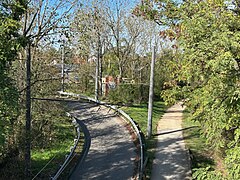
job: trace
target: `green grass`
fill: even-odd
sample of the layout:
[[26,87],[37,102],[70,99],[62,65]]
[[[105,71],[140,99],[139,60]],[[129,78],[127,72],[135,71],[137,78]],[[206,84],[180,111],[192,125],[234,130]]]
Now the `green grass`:
[[[147,131],[148,111],[148,105],[146,104],[143,104],[139,105],[135,105],[127,107],[123,107],[122,110],[123,110],[128,114],[129,114],[131,118],[133,118],[134,121],[136,121],[144,134],[146,136]],[[153,135],[150,139],[146,139],[146,145],[148,161],[145,171],[147,180],[148,179],[150,179],[152,163],[154,158],[154,153],[155,153],[154,149],[156,146],[157,140],[156,140]],[[161,117],[164,113],[166,109],[166,107],[162,101],[156,101],[153,106],[152,123],[152,133],[155,134],[156,134],[157,130],[157,124]]]
[[[70,147],[74,145],[74,141],[73,140],[75,137],[75,133],[74,126],[72,125],[68,122],[64,123],[64,122],[59,123],[56,128],[57,130],[57,135],[56,133],[57,138],[53,144],[53,145],[48,148],[44,149],[33,149],[32,154],[32,174],[36,174],[50,161],[51,161],[42,172],[38,177],[39,178],[46,178],[54,175],[59,168],[61,164],[65,161],[65,156],[69,154],[70,150]],[[65,174],[67,178],[68,173],[65,173]]]
[[[142,104],[140,105],[135,105],[127,107],[123,107],[122,110],[124,110],[128,115],[129,113],[130,117],[134,119],[139,125],[143,133],[146,135],[147,131],[148,112],[148,105],[146,104]],[[157,124],[160,118],[163,114],[166,108],[163,101],[156,101],[153,106],[152,123],[153,134],[156,133],[157,129]]]
[[[75,128],[69,121],[69,117],[59,117],[59,121],[54,128],[54,135],[51,142],[44,142],[45,146],[36,146],[32,147],[31,158],[31,179],[51,160],[51,161],[44,169],[35,179],[48,179],[56,173],[65,160],[65,155],[69,154],[70,150],[70,147],[74,145],[74,141],[73,141],[76,136]],[[24,179],[24,156],[20,156],[22,157],[11,158],[3,165],[0,173],[0,179]],[[78,153],[70,164],[61,176],[63,179],[67,179],[70,171],[76,163],[82,149],[83,142],[81,140],[77,147],[77,151]],[[83,137],[83,135],[80,136]]]
[[213,153],[209,146],[206,143],[205,137],[201,136],[200,128],[200,124],[198,122],[194,122],[189,119],[189,113],[186,111],[184,111],[183,122],[182,124],[183,128],[190,128],[183,131],[184,141],[185,139],[186,147],[191,150],[192,156],[192,169],[203,168],[209,167],[213,167],[214,165],[214,160],[212,159]]
[[73,145],[73,141],[66,141],[50,149],[46,149],[38,150],[33,151],[32,156],[32,172],[33,174],[37,174],[47,163],[51,160],[51,161],[42,172],[38,177],[44,178],[45,177],[53,176],[65,159],[65,155],[69,153],[70,151],[70,146]]

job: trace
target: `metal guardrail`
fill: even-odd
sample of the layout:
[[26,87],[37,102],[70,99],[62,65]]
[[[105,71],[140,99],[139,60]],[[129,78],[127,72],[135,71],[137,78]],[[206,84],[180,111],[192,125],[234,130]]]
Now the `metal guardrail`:
[[82,121],[77,118],[73,116],[74,120],[75,118],[77,122],[81,127],[82,133],[84,133],[84,144],[82,150],[82,152],[78,160],[78,162],[76,166],[74,168],[70,173],[70,177],[69,175],[70,179],[72,175],[77,167],[82,166],[85,159],[87,155],[91,145],[91,137],[89,132],[86,126]]
[[145,149],[144,136],[137,123],[127,114],[122,110],[118,109],[116,106],[110,105],[102,101],[96,100],[96,99],[85,96],[78,94],[74,93],[70,93],[59,91],[57,92],[61,95],[63,95],[75,97],[86,100],[91,101],[97,103],[101,105],[103,105],[112,109],[119,113],[119,114],[129,121],[134,129],[134,130],[138,137],[140,148],[140,162],[139,166],[138,179],[141,180],[142,180],[144,172],[144,170],[147,159],[147,157],[145,161]]
[[145,150],[144,138],[143,134],[140,128],[136,122],[127,114],[122,110],[121,110],[116,107],[111,105],[106,105],[105,103],[105,106],[109,107],[117,112],[126,119],[130,122],[136,133],[138,137],[140,146],[140,157],[139,174],[138,173],[139,180],[141,180],[143,178],[144,166],[144,161],[145,157],[144,156],[145,152],[144,148]]
[[[75,127],[76,127],[77,133],[77,137],[78,138],[74,139],[74,144],[73,148],[72,146],[69,154],[66,158],[66,159],[57,172],[54,176],[55,177],[50,178],[53,180],[56,180],[61,174],[67,166],[72,159],[71,158],[73,155],[78,144],[80,137],[80,129],[79,125],[76,120],[77,119],[73,118],[72,122]],[[70,113],[68,113],[66,114],[70,117],[72,117]]]

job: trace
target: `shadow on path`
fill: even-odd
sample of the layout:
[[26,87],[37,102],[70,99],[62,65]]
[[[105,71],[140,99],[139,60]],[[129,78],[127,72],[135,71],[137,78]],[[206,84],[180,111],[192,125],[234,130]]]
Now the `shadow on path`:
[[132,141],[129,133],[119,116],[116,115],[114,111],[109,111],[109,109],[105,107],[94,104],[88,103],[77,103],[72,103],[68,105],[74,111],[70,112],[80,120],[82,120],[87,127],[90,133],[91,139],[91,146],[88,154],[85,161],[82,165],[75,169],[70,178],[70,180],[88,180],[92,179],[101,180],[111,179],[118,180],[127,180],[132,178],[134,171],[135,166],[134,161],[136,157],[136,148]]
[[189,127],[180,129],[174,130],[169,131],[156,134],[152,135],[154,136],[157,136],[167,134],[173,133],[186,130],[195,128],[199,128],[199,126],[193,126]]
[[184,140],[183,141],[182,131],[189,129],[196,128],[195,126],[183,129],[181,125],[183,108],[180,103],[169,108],[158,123],[158,133],[154,135],[158,140],[155,154],[155,158],[153,164],[151,180],[184,180],[191,179],[190,160],[188,152],[185,147]]

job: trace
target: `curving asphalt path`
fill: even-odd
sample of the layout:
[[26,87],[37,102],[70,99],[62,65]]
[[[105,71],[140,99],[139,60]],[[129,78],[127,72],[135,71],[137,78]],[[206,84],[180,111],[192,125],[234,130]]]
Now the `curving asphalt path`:
[[134,161],[137,155],[136,152],[136,148],[132,141],[131,136],[128,131],[124,125],[123,121],[120,117],[116,115],[114,111],[110,110],[106,107],[87,102],[72,102],[67,104],[72,110],[71,114],[76,117],[84,123],[87,127],[90,133],[91,139],[91,145],[87,156],[84,162],[78,164],[74,171],[70,177],[70,180],[105,180],[109,179],[120,180],[127,180],[132,178],[134,173],[134,167],[135,169]]

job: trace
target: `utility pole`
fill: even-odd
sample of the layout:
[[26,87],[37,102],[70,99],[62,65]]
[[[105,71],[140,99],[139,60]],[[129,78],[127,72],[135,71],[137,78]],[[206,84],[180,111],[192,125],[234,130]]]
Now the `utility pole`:
[[98,38],[98,47],[97,52],[98,50],[97,54],[98,52],[97,56],[98,62],[99,80],[98,89],[98,93],[101,97],[102,95],[102,46],[101,41],[100,32],[97,33],[98,35],[97,34]]
[[31,165],[31,43],[30,41],[27,45],[26,50],[26,113],[25,136],[25,177],[28,178],[30,177]]
[[99,96],[99,83],[98,85],[99,77],[99,68],[100,54],[99,39],[98,41],[97,56],[96,63],[95,78],[95,99],[98,100],[99,99],[98,94]]
[[96,33],[95,31],[97,38],[97,57],[96,61],[95,78],[95,99],[98,100],[99,98],[99,70],[100,56],[100,52],[101,44],[100,37],[99,26],[98,28],[99,24],[99,21],[98,21],[100,17],[99,16],[99,11],[96,6],[95,8],[94,6],[94,18],[95,22],[94,22]]
[[97,58],[96,63],[95,78],[95,99],[98,100],[99,87],[98,89],[99,85],[98,87],[98,81],[99,77],[98,79],[99,71],[99,58]]
[[64,77],[65,79],[64,74],[64,68],[65,54],[64,41],[63,42],[61,46],[61,61],[62,59],[61,66],[62,66],[61,73],[61,82],[62,88],[61,86],[61,91],[64,92]]
[[152,54],[151,69],[150,78],[149,95],[148,112],[148,123],[147,132],[147,136],[149,139],[152,135],[152,118],[153,104],[154,88],[154,74],[155,58],[155,46],[153,46]]

